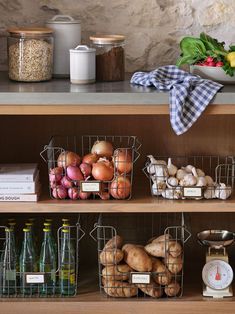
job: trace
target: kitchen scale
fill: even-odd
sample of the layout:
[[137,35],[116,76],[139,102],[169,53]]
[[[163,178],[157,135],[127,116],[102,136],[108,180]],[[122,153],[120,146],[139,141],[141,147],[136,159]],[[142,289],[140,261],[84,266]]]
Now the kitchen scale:
[[224,230],[206,230],[197,234],[200,243],[208,247],[208,250],[206,256],[206,263],[203,268],[202,272],[203,286],[203,296],[217,298],[232,297],[233,293],[231,284],[233,280],[233,270],[229,263],[228,254],[226,250],[226,247],[232,244],[235,241],[234,234],[235,233]]

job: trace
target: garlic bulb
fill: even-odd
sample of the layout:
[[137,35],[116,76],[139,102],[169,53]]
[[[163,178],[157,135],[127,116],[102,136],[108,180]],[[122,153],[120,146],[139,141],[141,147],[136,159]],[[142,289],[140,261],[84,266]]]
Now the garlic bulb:
[[212,187],[210,186],[214,186],[214,182],[212,178],[212,177],[209,176],[205,176],[205,178],[207,182],[207,186]]
[[168,164],[167,166],[168,172],[170,176],[175,176],[175,175],[177,172],[178,168],[174,165],[172,163],[171,158],[168,158]]
[[189,174],[184,170],[182,169],[178,169],[176,174],[176,178],[179,180],[182,180],[185,176],[185,175]]
[[182,167],[182,169],[186,171],[187,173],[191,173],[192,171],[193,166],[191,165],[187,165],[186,167]]
[[212,199],[216,198],[215,192],[215,188],[213,187],[208,187],[204,192],[204,198],[208,199]]
[[166,185],[167,183],[168,188],[175,187],[177,186],[179,182],[178,183],[178,179],[172,176],[170,177],[166,180]]
[[201,177],[197,177],[197,182],[196,186],[203,187],[203,186],[207,186],[207,181],[205,177],[203,176],[199,176]]
[[197,178],[191,174],[187,174],[187,176],[186,174],[182,180],[180,180],[180,185],[183,186],[195,186],[197,183]]
[[204,177],[205,175],[204,171],[198,168],[196,170],[198,177]]
[[161,195],[162,193],[166,188],[166,183],[162,181],[160,182],[154,182],[152,186],[152,194],[158,196],[156,195]]
[[167,199],[180,199],[182,197],[182,193],[181,188],[177,187],[179,188],[166,189],[166,190],[162,192],[162,197],[166,198]]
[[231,186],[227,186],[223,183],[218,184],[215,190],[215,194],[216,198],[222,199],[224,200],[230,197],[231,193],[232,193],[232,189]]
[[157,160],[151,155],[146,156],[150,159],[150,163],[147,167],[147,172],[150,174],[162,177],[167,177],[168,175],[167,171],[166,162],[162,160]]

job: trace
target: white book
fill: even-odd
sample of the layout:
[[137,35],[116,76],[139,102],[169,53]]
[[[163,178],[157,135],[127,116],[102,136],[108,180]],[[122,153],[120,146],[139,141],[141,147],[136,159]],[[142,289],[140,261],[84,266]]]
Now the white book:
[[39,189],[39,171],[36,176],[35,181],[31,182],[1,182],[0,180],[0,195],[2,194],[6,195],[11,194],[30,194],[37,193],[37,192]]
[[24,163],[20,164],[0,164],[0,182],[4,181],[5,182],[19,182],[32,182],[34,181],[38,171],[36,163]]
[[37,202],[38,200],[39,195],[37,194],[5,194],[1,195],[0,193],[0,202]]

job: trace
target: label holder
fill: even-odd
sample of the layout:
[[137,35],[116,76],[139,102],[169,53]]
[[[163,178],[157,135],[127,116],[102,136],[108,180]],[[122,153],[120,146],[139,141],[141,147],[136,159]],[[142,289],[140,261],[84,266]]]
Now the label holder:
[[183,187],[183,197],[195,199],[193,198],[199,198],[203,197],[203,188],[201,187]]
[[28,284],[44,284],[45,282],[45,273],[41,272],[34,272],[30,273],[26,273],[24,274],[25,278],[25,283]]
[[101,181],[94,180],[92,181],[80,181],[80,188],[81,192],[95,192],[100,193],[101,191]]
[[132,284],[150,284],[151,277],[151,273],[147,272],[143,273],[137,272],[131,272],[130,276],[130,280]]

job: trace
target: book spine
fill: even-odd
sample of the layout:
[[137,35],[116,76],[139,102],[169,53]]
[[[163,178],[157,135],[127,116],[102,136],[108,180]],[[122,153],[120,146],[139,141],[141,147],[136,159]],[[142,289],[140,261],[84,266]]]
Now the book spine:
[[36,192],[38,188],[38,183],[32,182],[0,182],[0,194],[27,194],[36,193]]
[[34,177],[36,176],[33,175],[17,175],[19,176],[15,175],[0,175],[0,182],[32,182],[34,181]]
[[36,202],[38,199],[38,195],[36,194],[10,194],[8,195],[0,195],[0,202]]

